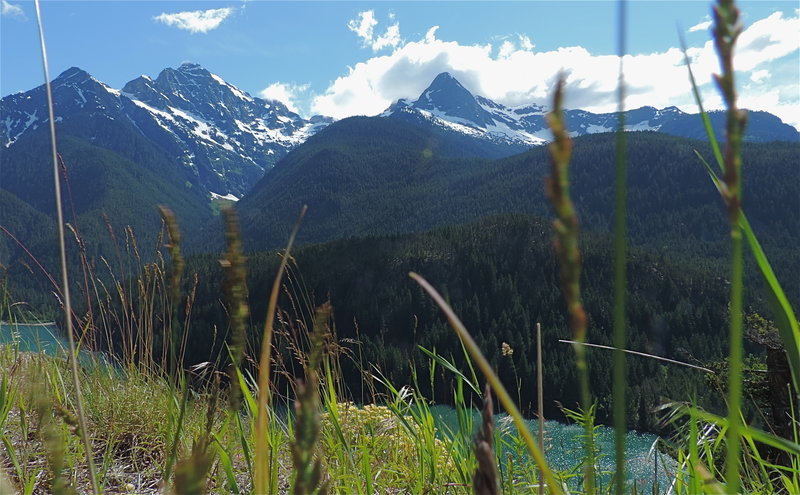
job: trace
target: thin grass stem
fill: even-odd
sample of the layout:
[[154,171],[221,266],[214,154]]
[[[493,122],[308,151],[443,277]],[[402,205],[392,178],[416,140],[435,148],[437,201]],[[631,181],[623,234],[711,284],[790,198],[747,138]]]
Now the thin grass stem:
[[307,205],[304,205],[290,236],[271,290],[263,333],[259,364],[258,389],[258,400],[256,416],[255,463],[254,489],[256,494],[265,494],[270,493],[271,468],[269,462],[271,447],[267,439],[268,421],[267,406],[270,401],[270,394],[271,355],[273,335],[273,326],[278,296],[283,275],[297,234],[307,209]]
[[620,351],[624,353],[635,355],[658,360],[695,369],[709,373],[714,373],[714,371],[710,369],[688,363],[667,358],[655,355],[627,349],[621,349],[610,346],[582,342],[570,341],[572,340],[559,339],[559,342],[577,345],[581,345],[596,348],[616,351]]
[[59,238],[59,251],[61,268],[63,303],[69,355],[76,400],[76,407],[80,429],[80,435],[86,451],[86,457],[90,480],[93,493],[97,494],[101,493],[98,483],[93,458],[93,447],[88,435],[87,426],[82,399],[80,380],[72,321],[72,312],[66,254],[64,224],[58,165],[58,156],[55,131],[55,120],[52,91],[50,83],[49,69],[40,4],[39,0],[35,0],[35,8],[41,49],[49,118],[50,136],[54,178],[55,198],[57,218],[57,227]]
[[616,348],[613,352],[613,421],[615,432],[615,460],[616,464],[615,483],[615,495],[624,495],[626,478],[625,473],[626,409],[626,366],[624,349],[627,345],[626,326],[627,240],[627,159],[626,155],[624,57],[626,53],[626,1],[620,0],[618,14],[619,71],[618,92],[618,126],[616,134],[614,259],[614,299],[613,322],[614,334],[613,341]]

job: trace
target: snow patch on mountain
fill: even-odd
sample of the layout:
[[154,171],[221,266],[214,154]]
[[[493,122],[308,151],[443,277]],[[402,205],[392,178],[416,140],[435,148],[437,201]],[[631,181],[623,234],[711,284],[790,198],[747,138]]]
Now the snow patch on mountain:
[[212,191],[211,190],[210,195],[212,200],[219,199],[223,200],[234,201],[234,202],[239,201],[240,198],[230,193],[229,193],[225,195],[218,194]]

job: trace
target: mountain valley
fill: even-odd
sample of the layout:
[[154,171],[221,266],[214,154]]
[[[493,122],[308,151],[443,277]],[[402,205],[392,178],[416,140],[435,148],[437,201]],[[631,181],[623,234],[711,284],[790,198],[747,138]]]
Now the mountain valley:
[[[220,350],[229,309],[221,301],[219,256],[224,244],[224,226],[218,211],[222,204],[234,204],[248,257],[252,314],[264,315],[262,294],[303,204],[310,206],[298,237],[297,271],[309,284],[302,288],[316,305],[329,297],[341,319],[341,338],[363,340],[365,356],[396,377],[409,373],[409,354],[421,368],[426,361],[413,347],[419,344],[458,354],[435,308],[411,284],[406,272],[417,269],[440,285],[498,364],[501,340],[517,348],[512,367],[502,364],[501,374],[508,381],[517,369],[529,374],[532,361],[531,323],[542,320],[550,337],[559,336],[562,313],[554,259],[550,253],[551,209],[543,189],[551,168],[544,106],[534,104],[510,108],[473,94],[448,73],[440,74],[418,98],[398,100],[379,116],[304,119],[279,102],[252,97],[198,65],[188,63],[152,78],[141,76],[116,91],[75,67],[54,79],[57,127],[72,271],[88,270],[99,283],[135,279],[145,263],[170,258],[162,248],[167,242],[156,205],[167,205],[177,216],[190,273],[197,276],[195,306],[187,359],[193,364]],[[643,107],[625,114],[629,170],[629,233],[637,306],[631,310],[636,348],[679,358],[692,358],[695,349],[709,360],[724,356],[718,331],[723,325],[727,231],[724,206],[697,155],[712,160],[699,117],[678,110]],[[8,289],[47,316],[57,315],[58,300],[44,271],[56,273],[55,229],[43,87],[0,100],[0,223],[6,231],[0,249]],[[797,131],[767,113],[752,112],[744,149],[745,209],[793,304],[800,302],[800,224],[799,140]],[[572,192],[584,234],[587,298],[596,341],[609,343],[610,313],[609,263],[612,226],[616,115],[569,110],[565,117],[573,135]],[[659,367],[636,364],[644,379],[634,391],[632,427],[653,428],[645,410],[657,401]],[[554,362],[549,388],[562,390],[575,376],[568,347],[549,343]],[[769,312],[755,268],[747,266],[749,311]],[[92,314],[86,271],[74,281],[80,311]],[[698,379],[682,375],[670,382],[670,390],[702,386]],[[254,316],[249,324],[255,346],[262,316]],[[599,379],[596,392],[607,394],[610,383]],[[712,124],[719,129],[723,114],[711,113]],[[609,367],[606,357],[596,357],[593,366]]]

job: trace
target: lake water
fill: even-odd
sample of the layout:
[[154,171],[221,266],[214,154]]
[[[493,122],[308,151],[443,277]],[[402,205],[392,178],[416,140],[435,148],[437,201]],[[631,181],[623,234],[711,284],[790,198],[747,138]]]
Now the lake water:
[[[54,322],[24,323],[0,322],[0,345],[15,345],[20,352],[43,352],[52,356],[65,357],[68,353],[68,341]],[[108,365],[108,360],[104,353],[97,353],[81,350],[79,354],[79,362],[85,366],[92,366],[99,362]]]
[[[676,464],[673,459],[653,448],[658,437],[652,434],[630,431],[626,437],[626,473],[629,483],[636,483],[639,493],[652,493],[654,475],[658,480],[658,493],[663,494],[668,492],[672,478],[665,471],[675,472]],[[545,421],[545,456],[549,465],[555,470],[562,471],[572,470],[583,456],[584,444],[581,436],[585,433],[583,427],[576,424],[566,424],[555,421]],[[614,429],[600,425],[597,432],[596,440],[600,455],[597,463],[599,472],[604,473],[599,480],[604,486],[610,483],[615,469],[614,441]],[[432,406],[432,414],[438,419],[441,429],[457,430],[458,426],[455,410],[446,406]],[[534,462],[527,457],[524,445],[520,445],[518,449],[505,448],[500,458],[506,464],[510,453],[515,464],[526,463],[531,466]],[[500,414],[495,416],[496,429],[500,432],[507,432],[511,437],[515,436],[516,429],[509,415]],[[527,425],[536,438],[538,434],[538,420],[528,420]],[[475,411],[473,418],[474,429],[478,426],[480,419],[479,411]],[[576,475],[571,487],[576,488],[578,478]],[[518,453],[523,453],[521,459]]]
[[67,349],[67,341],[59,335],[60,333],[54,322],[48,322],[29,324],[25,324],[4,322],[0,322],[0,344],[14,344],[19,346],[19,350],[23,352],[30,352],[43,351],[48,354],[55,355],[61,353],[65,353]]

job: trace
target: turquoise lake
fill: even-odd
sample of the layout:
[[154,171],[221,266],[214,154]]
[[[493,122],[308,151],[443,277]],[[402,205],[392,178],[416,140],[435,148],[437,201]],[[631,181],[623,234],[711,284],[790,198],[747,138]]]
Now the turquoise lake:
[[31,324],[14,324],[6,322],[0,322],[0,344],[15,344],[19,345],[19,350],[24,352],[33,351],[43,351],[49,354],[56,354],[67,351],[67,341],[61,336],[59,331],[54,322],[47,322]]
[[[18,323],[0,322],[0,345],[6,344],[15,345],[20,352],[44,352],[49,355],[63,357],[68,354],[68,342],[54,322],[28,323]],[[90,366],[100,362],[108,365],[109,361],[103,353],[94,353],[82,350],[79,354],[79,361],[85,366]]]

